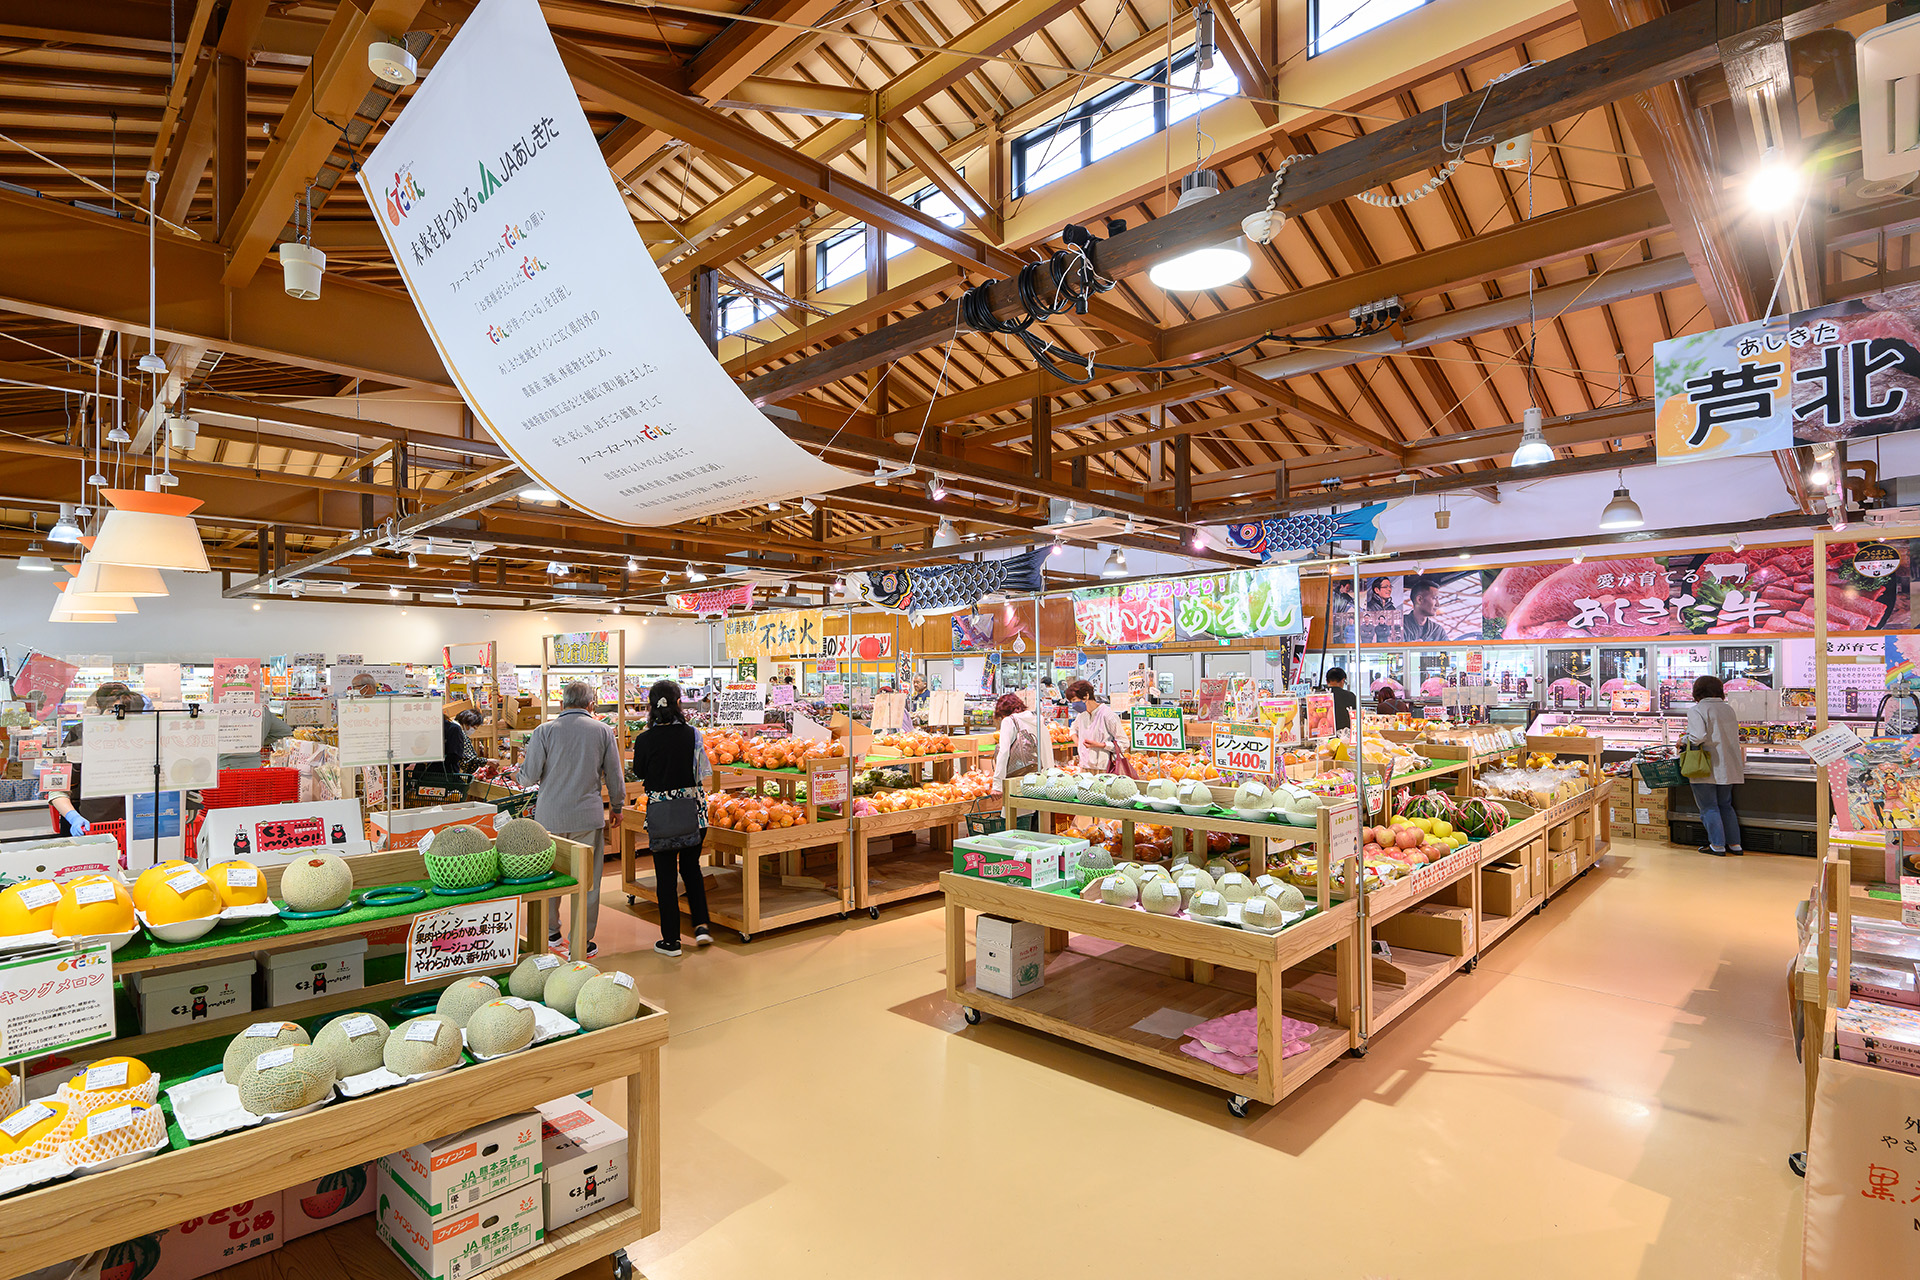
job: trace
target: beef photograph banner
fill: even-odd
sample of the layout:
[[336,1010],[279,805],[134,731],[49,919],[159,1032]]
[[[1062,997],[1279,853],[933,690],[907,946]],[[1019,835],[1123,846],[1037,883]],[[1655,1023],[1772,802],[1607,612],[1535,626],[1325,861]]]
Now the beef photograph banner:
[[862,480],[801,450],[744,397],[688,322],[649,254],[617,189],[536,0],[481,0],[356,175],[423,322],[464,400],[523,470],[587,515],[628,525],[665,525],[767,501],[818,493]]

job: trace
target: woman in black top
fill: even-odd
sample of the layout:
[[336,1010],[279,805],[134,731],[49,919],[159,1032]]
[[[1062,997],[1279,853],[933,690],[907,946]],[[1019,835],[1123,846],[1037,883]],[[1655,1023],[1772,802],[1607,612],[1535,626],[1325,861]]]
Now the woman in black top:
[[712,776],[701,733],[686,722],[681,706],[679,685],[665,678],[652,685],[648,699],[648,728],[634,739],[633,751],[634,775],[646,791],[650,815],[659,802],[692,800],[697,816],[697,828],[691,836],[668,840],[649,834],[649,848],[654,861],[662,937],[653,947],[658,954],[674,958],[681,956],[677,876],[684,876],[696,946],[711,945],[710,923],[700,862],[707,823],[703,783]]

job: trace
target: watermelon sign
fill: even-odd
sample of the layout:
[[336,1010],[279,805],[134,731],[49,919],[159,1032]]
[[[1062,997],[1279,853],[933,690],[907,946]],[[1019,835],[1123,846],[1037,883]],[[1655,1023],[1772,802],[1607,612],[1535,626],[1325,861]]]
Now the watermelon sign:
[[1182,752],[1187,749],[1184,713],[1180,707],[1135,706],[1129,714],[1132,750]]
[[1246,774],[1272,776],[1275,769],[1275,741],[1271,726],[1220,724],[1216,729],[1213,741],[1212,765],[1223,773]]

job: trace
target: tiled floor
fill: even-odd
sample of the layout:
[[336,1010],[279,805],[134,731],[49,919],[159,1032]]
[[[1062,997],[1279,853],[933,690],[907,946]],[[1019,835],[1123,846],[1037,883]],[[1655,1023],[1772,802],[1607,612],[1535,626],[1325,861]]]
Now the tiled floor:
[[[1809,858],[1711,859],[1688,850],[1620,842],[1607,862],[1377,1039],[1365,1060],[1340,1060],[1283,1106],[1233,1120],[1216,1093],[993,1020],[970,1029],[943,997],[941,914],[917,903],[896,907],[881,920],[801,927],[666,960],[648,954],[613,955],[674,1018],[665,1074],[665,1228],[631,1252],[651,1280],[877,1277],[1280,1275],[1408,1280],[1659,1277],[1711,1280],[1797,1276],[1801,1189],[1784,1160],[1800,1143],[1801,1082],[1788,1027],[1783,983],[1794,940],[1793,908],[1813,876]],[[658,931],[614,909],[611,890],[599,940],[604,954],[641,951]]]

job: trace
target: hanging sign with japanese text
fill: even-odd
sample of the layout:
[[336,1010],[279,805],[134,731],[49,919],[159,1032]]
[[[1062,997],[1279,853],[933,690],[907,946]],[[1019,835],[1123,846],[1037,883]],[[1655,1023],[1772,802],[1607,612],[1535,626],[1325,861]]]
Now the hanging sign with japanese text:
[[1267,777],[1274,775],[1275,741],[1272,726],[1248,725],[1225,723],[1216,726],[1212,749],[1212,765],[1224,773],[1243,774]]
[[818,651],[824,630],[824,616],[821,609],[752,614],[728,619],[723,625],[727,656],[731,658],[756,657],[778,657],[810,655]]
[[602,666],[611,664],[610,632],[599,631],[561,634],[552,637],[552,664],[558,666]]
[[1130,708],[1129,719],[1131,746],[1133,750],[1179,752],[1187,749],[1184,715],[1179,706],[1159,707],[1141,705]]
[[744,397],[688,322],[640,240],[536,0],[480,0],[357,174],[363,193],[440,356],[467,404],[527,473],[589,515],[623,524],[664,525],[777,499],[821,493],[856,481],[801,449]]
[[0,961],[0,1059],[10,1062],[65,1051],[114,1038],[115,1026],[113,969],[110,947],[103,943],[73,951],[26,956]]
[[1301,634],[1305,627],[1300,597],[1298,569],[1291,565],[1275,565],[1256,569],[1074,590],[1072,599],[1076,630],[1083,644],[1110,648],[1146,648],[1174,642],[1205,641]]

